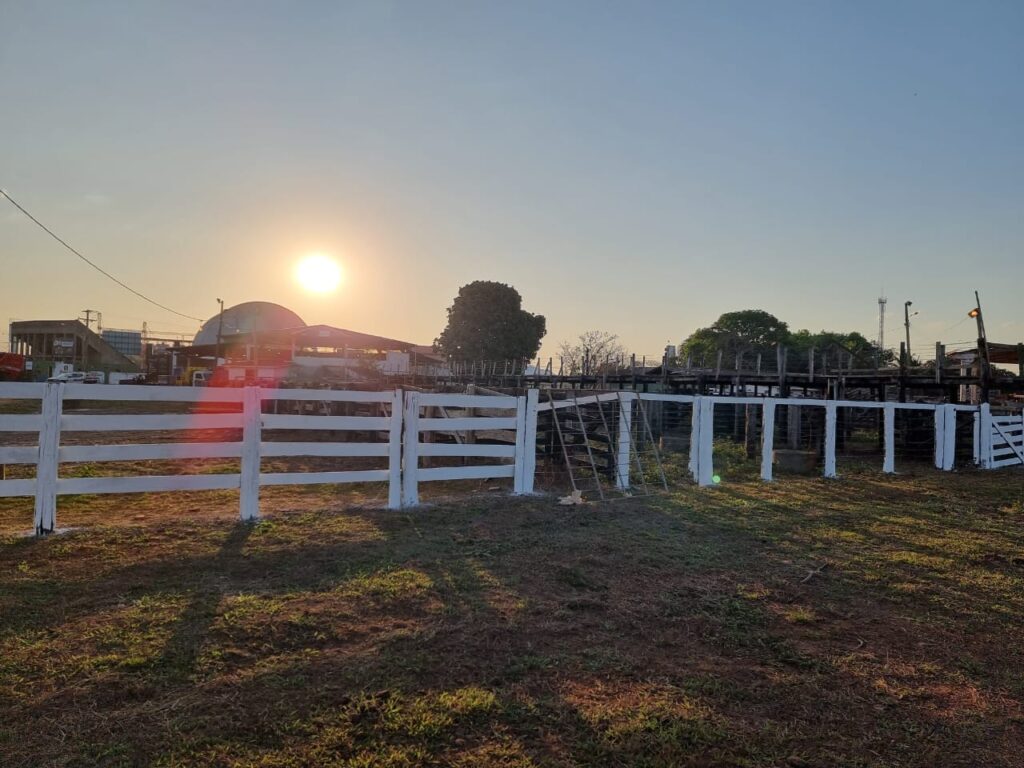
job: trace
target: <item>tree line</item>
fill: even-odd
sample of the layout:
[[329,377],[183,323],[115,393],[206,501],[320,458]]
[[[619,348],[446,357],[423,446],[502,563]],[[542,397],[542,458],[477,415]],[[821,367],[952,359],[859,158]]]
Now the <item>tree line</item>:
[[[787,370],[795,372],[808,370],[811,351],[819,361],[835,360],[835,366],[868,367],[891,362],[894,356],[857,332],[790,330],[786,322],[763,310],[742,310],[725,313],[709,326],[697,329],[679,344],[677,357],[670,364],[709,367],[721,365],[724,369],[753,368],[759,354],[766,369],[773,369],[778,348],[787,349]],[[460,361],[535,360],[547,330],[545,316],[524,310],[520,293],[510,285],[491,281],[476,281],[461,287],[447,313],[447,325],[433,343],[437,352],[451,359]],[[605,373],[620,368],[625,361],[626,353],[616,334],[593,329],[559,345],[559,370],[568,375]]]

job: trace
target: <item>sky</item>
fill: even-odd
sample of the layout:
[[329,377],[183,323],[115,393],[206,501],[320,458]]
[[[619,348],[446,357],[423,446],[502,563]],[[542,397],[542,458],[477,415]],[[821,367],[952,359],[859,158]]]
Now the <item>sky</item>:
[[[764,308],[796,327],[877,334],[877,297],[888,296],[887,347],[901,339],[903,301],[913,300],[912,346],[922,355],[939,341],[965,346],[975,334],[966,315],[979,289],[992,341],[1024,341],[1024,200],[1024,4],[1017,2],[469,2],[19,2],[0,0],[0,187],[88,257],[145,295],[185,314],[206,319],[225,303],[262,300],[285,304],[306,320],[426,344],[439,335],[458,287],[474,280],[500,280],[519,289],[526,309],[548,317],[542,355],[556,355],[558,343],[591,329],[616,333],[629,351],[654,356],[728,310]],[[199,323],[150,306],[77,260],[0,198],[0,320],[71,318],[87,308],[102,311],[106,327],[194,332]],[[346,273],[339,292],[321,296],[304,291],[291,277],[296,260],[313,250],[333,255]]]

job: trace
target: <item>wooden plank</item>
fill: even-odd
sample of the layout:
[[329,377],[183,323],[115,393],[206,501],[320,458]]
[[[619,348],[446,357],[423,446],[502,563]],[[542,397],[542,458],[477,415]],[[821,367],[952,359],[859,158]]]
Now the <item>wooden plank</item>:
[[468,417],[440,418],[419,418],[419,431],[443,431],[447,432],[454,431],[483,430],[515,430],[517,425],[517,419],[513,417]]
[[455,444],[433,443],[421,443],[418,447],[419,456],[462,457],[516,458],[516,445],[478,444]]
[[306,389],[302,388],[290,389],[262,388],[260,391],[262,400],[338,402],[377,403],[390,403],[394,396],[393,390],[381,391],[330,390]]
[[64,415],[61,419],[61,430],[70,432],[91,431],[101,432],[116,431],[150,431],[228,429],[242,429],[243,419],[241,412],[234,414],[172,414],[150,415]]
[[472,479],[482,479],[515,478],[515,465],[492,465],[490,466],[450,467],[420,469],[418,473],[418,482]]
[[161,476],[125,477],[66,478],[57,480],[57,493],[61,495],[80,494],[130,493],[234,489],[240,488],[240,474],[214,474],[212,475],[183,475]]
[[45,389],[45,383],[15,382],[0,382],[0,399],[33,399],[42,400]]
[[243,393],[242,388],[198,387],[158,385],[111,385],[70,383],[64,385],[64,399],[107,401],[185,402],[202,403],[237,403],[242,401]]
[[241,443],[233,442],[219,442],[217,443],[176,443],[154,444],[98,445],[62,446],[59,450],[59,461],[63,463],[84,462],[163,460],[213,458],[237,458],[241,456]]
[[700,431],[698,478],[698,486],[710,486],[714,484],[713,451],[714,399],[706,398],[701,408],[700,417],[701,422]]
[[263,429],[327,430],[348,431],[388,431],[391,425],[389,417],[365,416],[324,416],[302,415],[263,415],[262,420]]
[[34,496],[36,491],[36,480],[29,477],[29,479],[0,480],[0,497],[11,497]]
[[517,409],[518,398],[514,396],[501,396],[473,395],[454,393],[420,393],[420,407],[427,407],[433,406],[451,408],[480,408],[503,409]]
[[31,464],[37,463],[39,455],[39,445],[33,446],[4,446],[0,447],[0,465]]
[[261,442],[260,452],[263,457],[290,457],[307,456],[330,457],[382,457],[389,456],[390,443],[351,443],[329,442]]
[[42,416],[38,414],[20,415],[0,414],[0,432],[37,432],[41,429],[42,423]]
[[385,469],[373,470],[325,472],[287,473],[264,473],[259,476],[260,486],[302,485],[323,484],[337,484],[367,482],[385,482],[389,480],[389,471]]

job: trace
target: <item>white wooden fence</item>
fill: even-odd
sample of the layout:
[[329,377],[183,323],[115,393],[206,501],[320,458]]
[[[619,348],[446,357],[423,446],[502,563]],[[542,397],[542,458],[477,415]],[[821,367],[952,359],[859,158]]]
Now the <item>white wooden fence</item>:
[[1015,465],[1024,464],[1024,413],[1011,415],[992,415],[988,406],[982,406],[982,411],[979,415],[979,432],[988,435],[988,440],[981,448],[983,455],[987,456],[987,467],[993,469]]
[[[689,471],[700,486],[714,485],[714,412],[716,405],[753,405],[761,408],[761,479],[770,482],[773,478],[774,431],[776,411],[779,406],[823,409],[825,418],[823,476],[837,478],[836,455],[838,414],[841,409],[882,409],[884,450],[881,470],[886,473],[895,473],[896,442],[895,437],[895,415],[898,410],[934,412],[934,463],[937,468],[947,471],[954,469],[955,459],[957,413],[987,411],[988,406],[968,406],[962,405],[828,400],[797,398],[768,398],[676,395],[641,393],[633,396],[642,401],[655,401],[679,403],[692,406]],[[986,455],[982,446],[982,453],[975,452],[975,461],[983,466],[988,466],[980,457]],[[628,443],[624,450],[620,442],[619,453],[628,452]],[[572,405],[567,400],[555,405]]]
[[[419,503],[418,487],[420,482],[451,480],[513,478],[513,493],[532,493],[536,456],[537,390],[530,390],[525,397],[408,392],[405,396],[405,428],[403,478],[403,505],[413,506]],[[513,459],[513,464],[480,464],[465,466],[421,467],[421,457]],[[465,441],[460,436],[465,433],[504,431],[514,431],[515,441],[509,444],[488,444]],[[454,432],[456,443],[437,443],[429,440],[430,433]],[[499,411],[500,415],[479,415],[451,416],[452,410]],[[423,408],[441,414],[436,416],[421,415]]]
[[[42,401],[39,414],[0,414],[0,433],[37,432],[37,445],[0,447],[0,465],[36,464],[36,478],[0,480],[0,497],[35,496],[35,529],[37,533],[55,530],[58,495],[228,489],[240,490],[240,514],[244,521],[259,517],[259,488],[263,486],[376,482],[387,483],[389,509],[418,503],[418,483],[427,481],[499,478],[512,478],[515,493],[532,493],[535,461],[536,391],[522,397],[478,396],[391,391],[371,392],[329,390],[241,388],[197,388],[162,386],[0,383],[0,399]],[[193,459],[238,458],[241,471],[227,474],[189,474],[71,478],[58,476],[61,463]],[[241,430],[241,441],[102,445],[61,445],[61,434],[71,432],[91,433],[219,430]],[[64,400],[167,403],[233,404],[240,412],[172,414],[79,414],[63,412]],[[316,472],[261,472],[262,459],[280,457],[376,457],[385,460],[383,468]],[[357,403],[378,411],[375,415],[338,416],[265,413],[264,403],[274,400],[316,404]],[[377,440],[300,442],[266,441],[267,433],[283,430],[331,430],[374,436]],[[420,467],[420,457],[482,457],[502,459],[509,463],[446,467]],[[507,444],[478,444],[463,437],[473,431],[514,432],[514,440]],[[456,435],[456,444],[421,442],[422,434],[443,431]],[[503,415],[450,416],[449,411],[468,409],[498,411]],[[435,410],[442,416],[420,417],[423,407]],[[405,428],[405,452],[403,457],[403,424]]]
[[[761,409],[761,478],[773,480],[774,423],[778,406],[824,409],[824,477],[836,477],[836,434],[839,409],[882,409],[884,444],[882,472],[895,472],[895,414],[899,409],[934,412],[934,464],[943,471],[954,469],[957,414],[968,411],[974,418],[974,461],[985,469],[1024,463],[1024,417],[992,416],[989,406],[735,397],[712,397],[626,392],[605,393],[539,404],[536,389],[517,397],[392,391],[370,392],[302,389],[212,388],[9,383],[0,385],[0,399],[41,401],[39,414],[0,414],[0,433],[38,433],[37,445],[0,446],[0,465],[37,465],[35,478],[0,480],[0,496],[34,496],[36,532],[41,533],[56,529],[57,496],[68,494],[119,493],[227,489],[239,489],[241,518],[248,521],[259,517],[259,489],[263,486],[331,483],[382,482],[388,486],[388,508],[417,505],[421,482],[509,478],[517,495],[534,491],[538,411],[618,401],[617,486],[628,489],[637,418],[644,418],[644,403],[673,402],[692,409],[689,469],[699,486],[714,485],[714,413],[717,405],[752,405]],[[240,458],[238,474],[188,474],[106,477],[59,477],[61,463]],[[241,441],[102,445],[62,445],[61,435],[72,431],[93,433],[214,430],[241,429]],[[64,400],[235,404],[238,413],[112,414],[63,413]],[[262,472],[261,463],[264,457],[377,457],[383,466],[373,469],[308,472]],[[372,411],[373,415],[288,415],[264,412],[264,403],[275,401],[356,404]],[[362,441],[283,442],[264,440],[265,434],[277,430],[326,430],[360,433]],[[471,465],[427,466],[431,462],[477,458],[493,461]],[[455,442],[433,442],[436,433],[454,434]]]

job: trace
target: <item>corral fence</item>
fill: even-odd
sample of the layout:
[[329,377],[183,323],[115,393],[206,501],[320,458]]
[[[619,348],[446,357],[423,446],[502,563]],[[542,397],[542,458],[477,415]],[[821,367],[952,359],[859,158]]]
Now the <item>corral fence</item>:
[[[261,486],[376,483],[386,488],[389,509],[418,505],[421,482],[470,480],[511,480],[513,494],[533,493],[540,458],[547,466],[590,467],[598,494],[604,485],[627,493],[676,481],[664,459],[669,452],[686,455],[685,473],[701,487],[717,483],[716,462],[728,459],[728,438],[759,464],[759,477],[772,481],[784,450],[810,455],[825,477],[838,477],[841,464],[866,441],[880,450],[880,471],[894,473],[901,456],[926,457],[938,469],[949,470],[969,462],[987,469],[1024,463],[1024,416],[992,415],[991,407],[943,404],[679,395],[621,391],[583,396],[528,391],[525,395],[475,395],[394,390],[376,391],[258,388],[197,388],[158,386],[110,386],[52,382],[0,384],[0,401],[26,402],[28,412],[0,413],[0,433],[21,434],[21,444],[0,445],[0,465],[35,465],[35,475],[0,480],[0,497],[33,496],[36,533],[53,532],[57,523],[57,498],[62,495],[201,490],[238,490],[241,519],[257,519]],[[132,464],[213,459],[232,460],[238,469],[153,474]],[[61,476],[61,464],[124,463],[137,472],[129,476]],[[75,401],[155,409],[169,405],[187,408],[188,413],[109,413],[107,408],[64,408]],[[320,469],[286,464],[297,457],[311,461],[344,459],[345,466]]]

